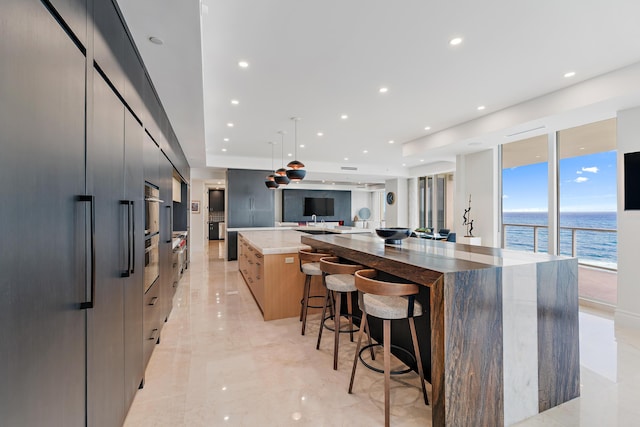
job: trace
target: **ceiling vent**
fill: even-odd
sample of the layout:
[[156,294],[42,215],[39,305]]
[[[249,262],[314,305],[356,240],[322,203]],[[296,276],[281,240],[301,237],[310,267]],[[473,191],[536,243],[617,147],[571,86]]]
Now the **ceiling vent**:
[[343,166],[342,165],[341,170],[356,171],[359,169],[356,167],[347,166]]

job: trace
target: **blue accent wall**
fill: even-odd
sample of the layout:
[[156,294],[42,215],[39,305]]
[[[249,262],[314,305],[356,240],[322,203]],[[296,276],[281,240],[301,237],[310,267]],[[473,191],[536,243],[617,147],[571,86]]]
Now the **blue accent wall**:
[[344,225],[352,226],[353,222],[351,216],[351,191],[331,190],[315,190],[293,189],[283,189],[282,196],[282,222],[289,222],[312,221],[311,216],[304,216],[304,201],[305,197],[325,198],[334,198],[334,216],[318,217],[317,222],[323,220],[328,222],[333,221],[344,221]]

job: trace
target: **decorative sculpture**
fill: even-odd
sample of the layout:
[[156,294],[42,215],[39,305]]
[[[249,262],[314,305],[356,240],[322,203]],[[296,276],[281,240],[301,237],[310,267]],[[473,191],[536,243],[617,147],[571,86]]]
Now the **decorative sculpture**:
[[471,219],[471,195],[469,195],[469,199],[468,206],[469,207],[464,210],[463,219],[463,224],[461,225],[466,225],[467,229],[465,237],[473,237],[472,233],[473,229],[473,224],[474,220]]

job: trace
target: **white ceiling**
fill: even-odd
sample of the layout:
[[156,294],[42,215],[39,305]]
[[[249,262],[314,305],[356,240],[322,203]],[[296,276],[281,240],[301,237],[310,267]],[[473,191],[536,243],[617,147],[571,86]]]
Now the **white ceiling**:
[[[403,155],[403,144],[640,61],[639,0],[503,0],[465,1],[301,0],[179,0],[118,0],[120,6],[191,167],[242,167],[271,169],[271,141],[281,142],[277,131],[284,130],[285,164],[294,146],[292,115],[302,118],[298,124],[298,159],[306,164],[309,179],[379,182],[391,176],[407,175],[409,168],[439,162],[451,162],[461,149],[458,145]],[[281,166],[281,145],[275,145],[275,168]],[[162,47],[148,42],[150,35],[164,39]],[[454,37],[464,38],[457,47],[448,43]],[[237,65],[242,59],[251,64],[244,70]],[[577,73],[571,79],[563,76],[569,70]],[[389,88],[386,94],[379,93],[380,86]],[[358,168],[347,172],[341,167]]]

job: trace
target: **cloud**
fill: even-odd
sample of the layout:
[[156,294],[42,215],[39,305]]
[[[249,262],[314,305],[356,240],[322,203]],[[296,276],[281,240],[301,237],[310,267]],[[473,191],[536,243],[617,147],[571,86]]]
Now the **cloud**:
[[505,194],[504,196],[503,194],[503,199],[508,199],[509,197],[509,196]]
[[576,171],[576,174],[580,175],[584,172],[581,171]]
[[583,172],[598,173],[599,169],[597,166],[592,166],[594,167],[582,167],[581,169]]
[[588,181],[588,178],[586,177],[578,177],[573,181],[577,183],[582,183]]

